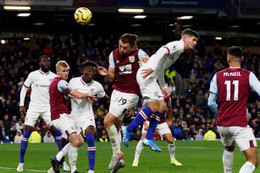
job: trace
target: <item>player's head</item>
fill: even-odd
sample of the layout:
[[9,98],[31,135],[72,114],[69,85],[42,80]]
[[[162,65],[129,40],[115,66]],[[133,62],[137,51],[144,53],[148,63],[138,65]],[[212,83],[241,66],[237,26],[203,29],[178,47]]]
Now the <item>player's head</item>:
[[119,53],[123,56],[128,56],[131,52],[137,48],[137,40],[138,36],[134,34],[131,34],[127,33],[125,34],[124,34],[120,37],[119,42]]
[[49,56],[45,55],[41,55],[43,56],[40,56],[39,60],[39,64],[41,69],[41,71],[46,72],[48,72],[50,67],[50,60]]
[[231,46],[233,47],[228,48],[227,56],[227,60],[229,64],[232,63],[242,64],[240,63],[242,62],[244,58],[243,55],[243,51],[240,47],[236,46]]
[[57,75],[58,76],[63,79],[66,80],[68,79],[68,76],[70,68],[69,64],[65,61],[61,60],[62,61],[58,61],[56,65],[56,69]]
[[188,29],[183,30],[182,35],[181,33],[181,37],[184,42],[184,47],[185,51],[187,49],[194,49],[195,44],[196,45],[199,38],[199,34],[195,31],[191,29],[188,28]]
[[91,82],[95,75],[96,75],[97,71],[97,67],[98,67],[96,63],[92,61],[86,61],[82,63],[82,70],[83,76],[83,80],[88,83]]

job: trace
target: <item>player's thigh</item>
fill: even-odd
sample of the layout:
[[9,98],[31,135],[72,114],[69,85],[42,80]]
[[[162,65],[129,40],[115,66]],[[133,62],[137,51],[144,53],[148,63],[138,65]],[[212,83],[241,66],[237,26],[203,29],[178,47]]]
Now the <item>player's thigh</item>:
[[172,135],[167,123],[165,122],[158,124],[157,128],[158,132],[159,133],[161,137],[163,137],[169,142],[173,142],[173,140]]
[[24,124],[28,126],[34,127],[37,121],[37,120],[42,112],[41,112],[35,108],[29,108],[27,111],[25,119],[25,123]]
[[235,139],[234,138],[234,129],[230,127],[219,126],[216,128],[218,128],[221,139],[222,144],[226,147],[230,147]]
[[52,122],[55,127],[62,132],[62,136],[66,139],[68,139],[68,138],[71,134],[76,132],[75,127],[75,123],[74,121],[72,117],[71,119],[71,115],[65,114],[65,113],[61,115],[59,119],[53,120]]
[[109,112],[122,121],[125,113],[136,105],[139,99],[139,96],[135,94],[124,93],[116,90],[114,90],[111,96],[111,100],[109,110]]
[[43,119],[46,123],[47,125],[51,127],[53,124],[51,121],[51,117],[50,114],[51,116],[50,109],[49,109],[45,111],[41,114],[41,115]]
[[84,136],[87,135],[85,134],[87,129],[91,126],[95,128],[94,129],[93,132],[91,132],[92,130],[87,133],[93,133],[94,134],[96,129],[95,119],[94,118],[94,114],[88,113],[87,117],[85,114],[85,116],[81,116],[77,119],[79,119],[78,123],[79,121],[78,126],[79,124],[80,128],[83,132]]
[[249,127],[236,127],[235,129],[236,131],[235,136],[235,140],[237,144],[240,149],[240,151],[244,151],[249,149],[252,148],[257,147],[257,143],[255,137],[251,128]]
[[150,101],[154,101],[163,100],[163,95],[161,90],[156,80],[154,79],[150,80],[149,79],[145,80],[141,80],[140,84],[139,82],[138,82],[142,96],[145,99],[149,102]]

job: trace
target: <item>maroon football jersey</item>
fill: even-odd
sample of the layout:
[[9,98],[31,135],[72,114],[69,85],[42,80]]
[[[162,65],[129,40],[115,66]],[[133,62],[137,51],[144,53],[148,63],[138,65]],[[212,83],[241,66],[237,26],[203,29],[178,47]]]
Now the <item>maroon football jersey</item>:
[[216,124],[219,126],[240,126],[245,127],[248,125],[247,120],[247,104],[249,93],[250,86],[249,83],[249,78],[250,72],[241,68],[229,68],[219,72],[216,74],[216,78],[218,89],[218,98],[219,102],[218,107],[218,113],[217,120]]
[[65,100],[63,92],[60,92],[58,89],[58,84],[60,80],[62,80],[61,78],[57,77],[55,77],[50,85],[49,90],[50,99],[51,113],[51,121],[52,121],[59,118],[61,114],[65,113],[68,114],[69,114],[69,111],[66,104],[66,100]]
[[139,70],[139,65],[138,61],[139,61],[138,53],[139,49],[136,50],[126,57],[125,57],[120,54],[118,49],[117,49],[113,51],[113,55],[115,66],[115,83],[113,86],[113,88],[119,91],[126,93],[130,93],[139,95],[140,93],[139,85],[138,84],[136,80],[136,75],[138,68]]

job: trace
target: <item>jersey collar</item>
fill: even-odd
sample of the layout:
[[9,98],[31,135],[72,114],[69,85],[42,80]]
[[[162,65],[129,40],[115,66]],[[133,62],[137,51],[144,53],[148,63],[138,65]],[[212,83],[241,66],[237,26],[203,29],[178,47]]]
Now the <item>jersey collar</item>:
[[83,85],[87,85],[87,86],[91,85],[94,81],[93,79],[91,82],[87,83],[84,82],[83,77],[82,75],[80,78],[80,82],[81,81]]
[[39,68],[39,72],[43,75],[47,75],[51,72],[49,71],[45,73],[40,69]]

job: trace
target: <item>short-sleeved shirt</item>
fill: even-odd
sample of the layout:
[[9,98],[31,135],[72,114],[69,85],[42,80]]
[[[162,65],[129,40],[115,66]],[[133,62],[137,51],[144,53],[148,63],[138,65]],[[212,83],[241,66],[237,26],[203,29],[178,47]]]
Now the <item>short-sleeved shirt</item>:
[[245,127],[248,125],[247,120],[247,104],[249,93],[250,87],[254,89],[260,95],[260,83],[252,72],[245,70],[241,68],[229,68],[219,72],[215,74],[211,82],[210,87],[210,92],[218,94],[218,112],[216,125],[221,126],[240,126]]
[[30,103],[30,107],[33,106],[49,107],[50,106],[49,101],[49,88],[52,81],[56,76],[57,75],[53,73],[49,71],[50,72],[44,73],[44,72],[40,70],[37,70],[30,73],[24,83],[24,87],[28,88],[31,87]]

